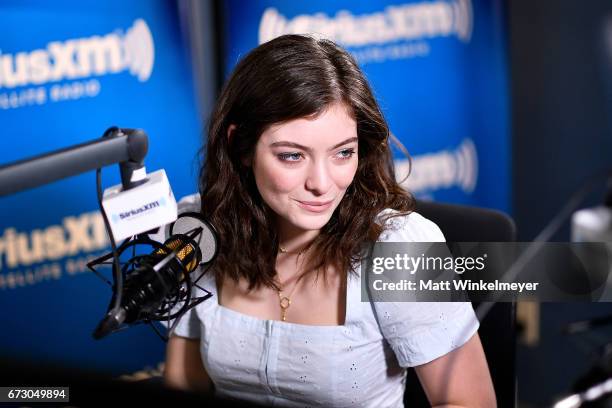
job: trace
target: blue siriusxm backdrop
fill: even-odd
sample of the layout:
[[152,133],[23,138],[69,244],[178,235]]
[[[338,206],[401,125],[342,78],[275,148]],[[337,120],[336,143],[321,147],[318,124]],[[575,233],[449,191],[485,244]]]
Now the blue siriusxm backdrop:
[[[510,155],[506,60],[506,33],[501,0],[377,1],[224,1],[225,73],[229,73],[239,58],[259,43],[289,32],[319,32],[341,43],[356,56],[371,83],[392,131],[411,152],[414,167],[406,186],[422,197],[510,210]],[[7,0],[0,5],[0,118],[4,128],[0,164],[84,142],[98,137],[111,125],[143,128],[150,136],[150,150],[146,162],[149,172],[164,167],[177,198],[196,191],[196,154],[200,144],[201,128],[185,39],[181,34],[177,3],[158,0],[83,2],[64,0],[53,2]],[[0,338],[1,355],[54,361],[78,367],[123,373],[154,365],[163,359],[163,344],[147,327],[136,327],[95,342],[90,334],[108,306],[111,290],[84,268],[85,259],[108,250],[95,199],[95,180],[93,172],[0,199],[0,322],[3,334]],[[117,167],[104,170],[104,186],[119,183]],[[406,170],[406,160],[397,152],[396,165],[400,174]],[[211,95],[216,84],[208,84]]]
[[[240,57],[259,44],[282,34],[295,33],[310,33],[328,37],[343,45],[354,55],[366,74],[388,120],[392,133],[402,141],[414,159],[413,172],[405,185],[419,196],[442,201],[474,204],[508,211],[510,204],[510,157],[505,18],[501,0],[377,1],[333,1],[317,0],[290,2],[275,0],[240,1],[230,0],[225,2],[225,73],[230,72]],[[401,154],[395,154],[398,176],[406,173],[407,163]]]
[[[99,2],[56,1],[5,1],[0,6],[0,24],[3,33],[0,42],[0,121],[4,127],[0,164],[99,138],[110,125],[142,128],[149,134],[150,148],[145,163],[150,172],[164,167],[177,198],[196,191],[194,164],[201,132],[189,59],[180,31],[177,4],[165,1],[111,1]],[[104,252],[108,245],[97,209],[94,171],[79,176],[0,199],[0,289],[1,355],[61,362],[70,365],[116,373],[133,371],[159,362],[163,357],[163,344],[149,328],[142,326],[95,341],[91,338],[92,330],[103,315],[110,300],[111,290],[83,267],[85,258]],[[119,182],[118,166],[103,170],[103,185],[107,187]]]

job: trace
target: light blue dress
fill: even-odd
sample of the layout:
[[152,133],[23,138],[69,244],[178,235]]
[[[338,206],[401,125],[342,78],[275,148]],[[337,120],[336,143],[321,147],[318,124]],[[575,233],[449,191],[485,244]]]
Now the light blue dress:
[[[351,275],[348,279],[345,324],[340,326],[316,326],[261,319],[234,311],[218,304],[217,288],[213,275],[205,274],[200,281],[200,286],[213,293],[212,297],[186,313],[177,324],[174,334],[189,338],[201,338],[200,349],[204,366],[214,384],[217,396],[243,400],[270,406],[297,407],[403,407],[406,367],[417,366],[433,360],[464,344],[478,329],[479,323],[470,303],[361,302],[360,278]],[[432,242],[445,240],[442,233],[435,224],[415,212],[407,216],[390,219],[379,241],[395,242]]]

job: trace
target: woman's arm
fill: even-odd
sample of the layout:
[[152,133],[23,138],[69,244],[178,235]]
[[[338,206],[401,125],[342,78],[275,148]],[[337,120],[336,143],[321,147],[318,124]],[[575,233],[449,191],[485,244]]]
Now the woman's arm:
[[202,362],[200,351],[200,339],[192,339],[176,336],[171,336],[167,344],[164,377],[165,382],[168,386],[184,390],[203,392],[207,392],[211,390],[212,386],[212,382],[206,372]]
[[415,367],[416,372],[427,396],[431,405],[437,408],[447,407],[496,408],[495,394],[486,360],[478,334],[476,333],[462,346],[445,355],[425,364]]

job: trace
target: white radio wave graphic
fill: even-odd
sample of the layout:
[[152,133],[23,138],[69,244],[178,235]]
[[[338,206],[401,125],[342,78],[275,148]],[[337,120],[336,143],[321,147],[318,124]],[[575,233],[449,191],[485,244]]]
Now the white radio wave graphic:
[[428,192],[440,189],[457,187],[469,194],[473,192],[478,180],[478,159],[476,147],[471,139],[465,138],[455,150],[443,150],[413,157],[410,177],[406,178],[410,165],[408,159],[399,159],[394,161],[397,179],[403,187],[415,193]]
[[139,81],[143,82],[148,80],[152,72],[155,56],[155,52],[153,38],[150,30],[144,19],[137,19],[129,29],[123,39],[124,58],[124,62],[129,69],[130,73],[138,78]]
[[458,0],[452,3],[453,11],[454,9],[453,16],[454,20],[453,23],[454,29],[460,39],[467,43],[471,40],[471,38],[473,27],[473,15],[471,1],[469,0]]

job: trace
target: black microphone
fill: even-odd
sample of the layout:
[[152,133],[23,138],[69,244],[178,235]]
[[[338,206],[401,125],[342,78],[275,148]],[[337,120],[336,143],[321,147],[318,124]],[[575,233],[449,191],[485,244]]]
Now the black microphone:
[[[183,283],[198,266],[202,259],[202,252],[199,245],[192,239],[202,233],[202,228],[197,228],[188,234],[176,234],[167,239],[163,245],[151,253],[140,258],[139,267],[127,275],[125,279],[120,307],[114,309],[110,309],[94,331],[93,336],[97,340],[119,329],[122,324],[130,324],[142,320],[150,319],[160,307],[165,299],[177,296]],[[113,305],[116,294],[110,304]]]

